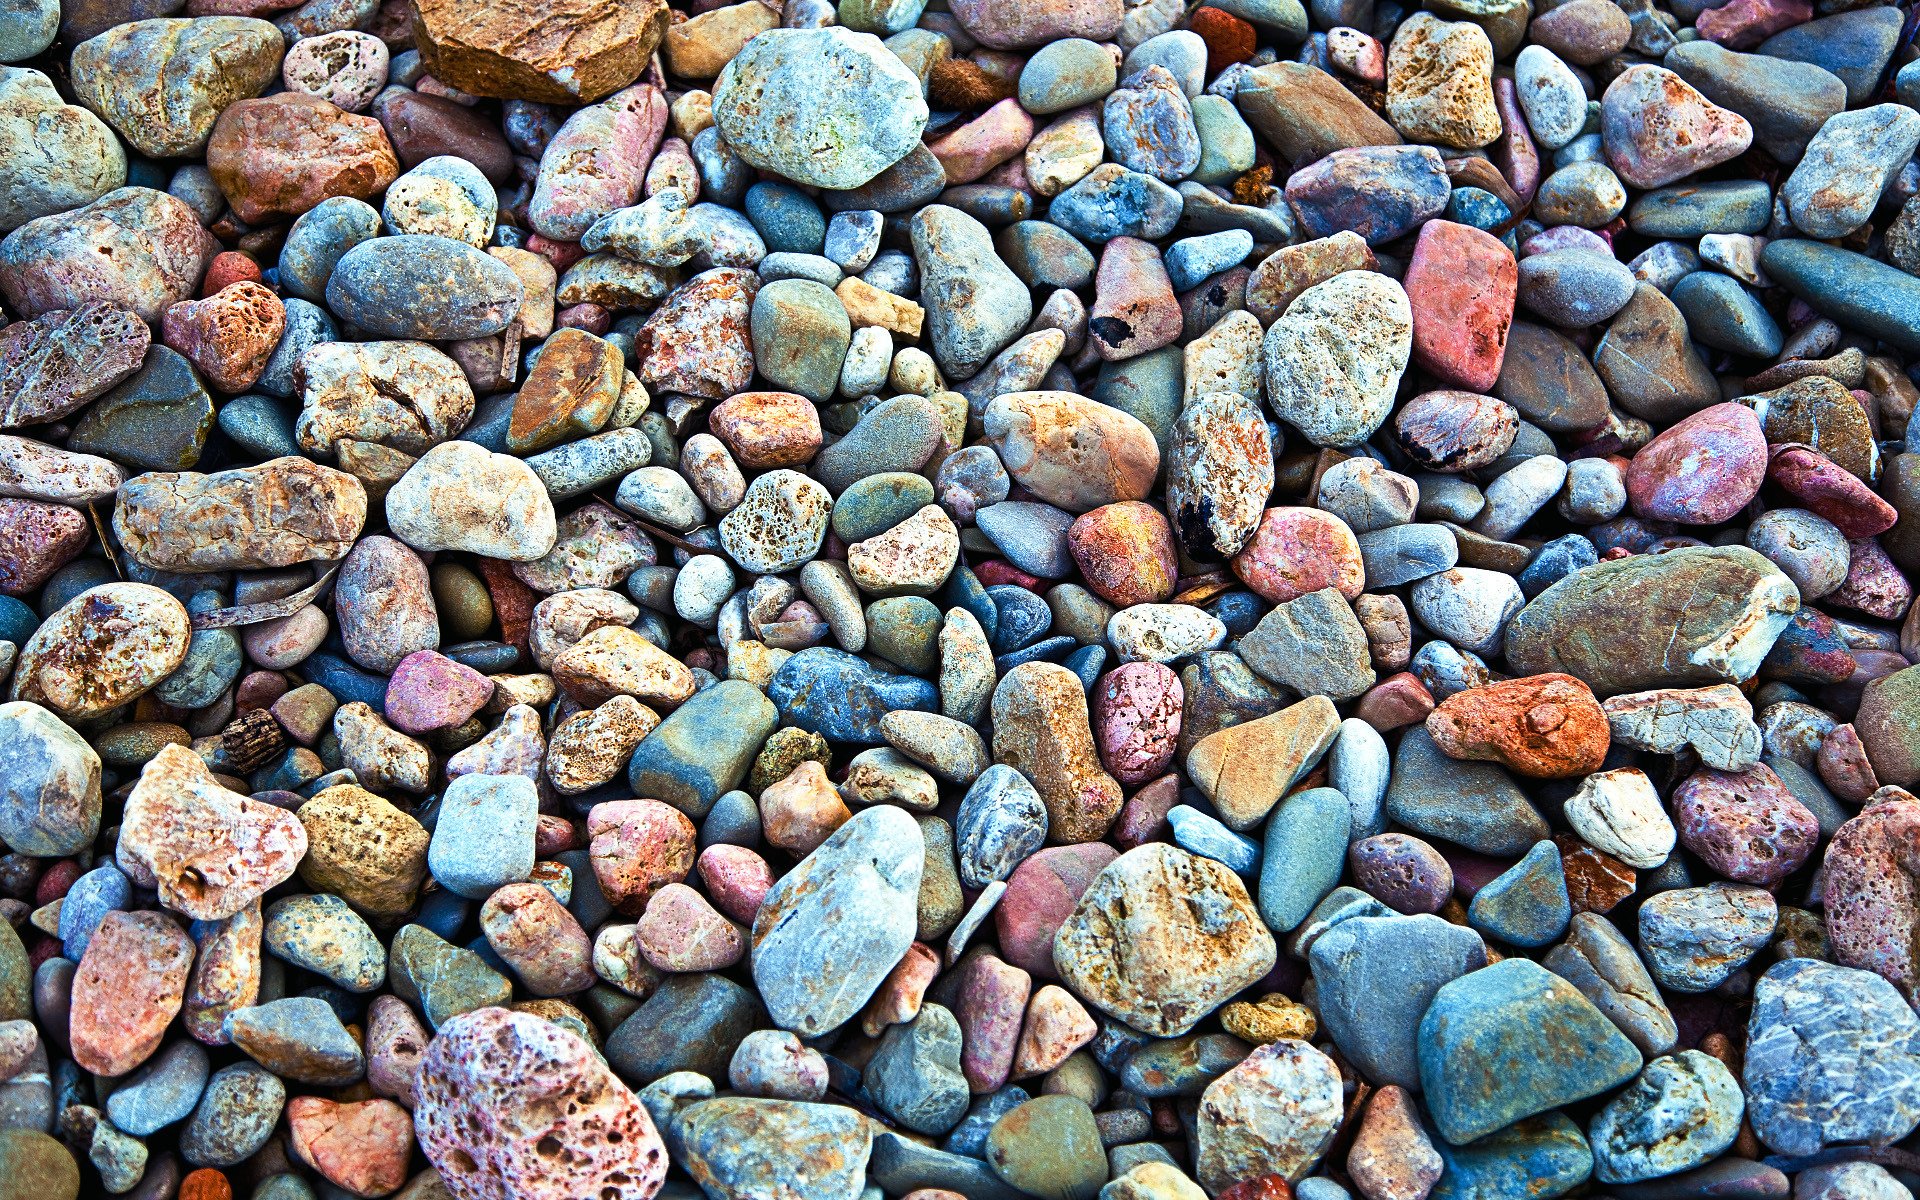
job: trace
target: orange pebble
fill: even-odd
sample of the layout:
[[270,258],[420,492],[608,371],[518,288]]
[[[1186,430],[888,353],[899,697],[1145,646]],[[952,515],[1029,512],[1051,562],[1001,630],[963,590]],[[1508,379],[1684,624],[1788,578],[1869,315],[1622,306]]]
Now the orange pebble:
[[1189,23],[1191,30],[1200,35],[1208,48],[1206,71],[1210,78],[1227,67],[1250,59],[1258,48],[1255,28],[1246,20],[1218,8],[1202,7],[1194,12]]
[[215,1168],[200,1168],[189,1173],[181,1182],[178,1193],[179,1200],[232,1200],[232,1188],[226,1176]]

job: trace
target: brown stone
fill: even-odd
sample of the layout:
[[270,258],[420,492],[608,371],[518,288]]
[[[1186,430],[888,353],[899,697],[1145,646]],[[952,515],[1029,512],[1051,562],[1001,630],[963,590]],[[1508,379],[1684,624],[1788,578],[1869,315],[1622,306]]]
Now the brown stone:
[[160,570],[193,572],[287,567],[319,559],[339,559],[352,547],[366,520],[366,496],[363,486],[350,474],[290,455],[254,466],[206,474],[191,472],[148,472],[122,486],[115,505],[112,526],[126,552],[142,566]]
[[523,455],[545,450],[558,442],[596,433],[610,418],[624,379],[624,363],[619,347],[580,329],[561,329],[547,339],[515,402],[507,431],[507,445],[513,453]]
[[423,63],[436,79],[472,95],[558,104],[582,104],[598,100],[633,82],[644,71],[669,24],[666,0],[538,0],[483,6],[460,0],[416,0],[412,28]]
[[476,111],[448,98],[393,88],[374,102],[371,112],[382,124],[403,168],[410,168],[431,157],[449,155],[469,161],[496,185],[510,181],[514,172],[513,154],[497,125]]
[[1497,762],[1523,775],[1536,778],[1562,778],[1588,774],[1601,768],[1608,750],[1610,734],[1607,717],[1588,686],[1570,675],[1552,673],[1499,682],[1460,692],[1442,702],[1426,719],[1425,726],[1439,748],[1453,758]]
[[1606,914],[1635,892],[1637,885],[1637,874],[1633,868],[1570,834],[1562,833],[1554,838],[1561,855],[1563,873],[1573,912]]
[[1054,664],[1037,662],[1018,665],[1001,679],[992,698],[993,759],[1020,771],[1034,784],[1049,814],[1048,840],[1055,844],[1100,840],[1125,799],[1119,783],[1102,768],[1096,749],[1084,690],[1074,673]]
[[419,822],[381,797],[357,785],[343,784],[323,790],[296,811],[307,833],[309,851],[298,868],[301,878],[313,889],[337,895],[374,920],[396,920],[411,908],[425,875],[429,836]]
[[222,112],[207,147],[207,166],[240,219],[255,225],[279,216],[298,217],[330,197],[345,196],[366,200],[380,193],[399,173],[398,159],[379,121],[345,112],[329,102],[301,93],[290,92],[236,103]]

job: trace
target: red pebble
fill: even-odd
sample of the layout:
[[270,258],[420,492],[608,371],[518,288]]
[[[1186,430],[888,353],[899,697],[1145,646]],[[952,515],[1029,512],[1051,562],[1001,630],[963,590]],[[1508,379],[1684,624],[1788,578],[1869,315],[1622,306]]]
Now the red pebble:
[[535,233],[528,236],[525,249],[547,259],[554,267],[557,272],[562,272],[585,256],[586,252],[576,243],[558,241],[541,234]]
[[245,253],[234,251],[223,251],[214,256],[203,279],[200,295],[203,299],[216,294],[231,284],[239,282],[261,282],[263,277],[260,267],[254,259]]
[[1894,507],[1875,493],[1869,485],[1816,449],[1798,443],[1775,446],[1765,469],[1768,480],[1798,500],[1807,509],[1831,522],[1849,539],[1869,538],[1892,528],[1899,516]]
[[1403,280],[1413,318],[1413,362],[1455,386],[1482,393],[1490,392],[1501,371],[1517,293],[1517,264],[1512,253],[1493,235],[1467,225],[1433,219],[1422,227]]
[[62,859],[51,864],[40,878],[35,889],[35,907],[43,906],[63,897],[71,887],[84,872],[77,862]]
[[1253,26],[1245,20],[1218,8],[1207,6],[1195,10],[1189,20],[1189,28],[1201,37],[1207,47],[1206,73],[1211,78],[1233,64],[1249,61],[1257,49],[1257,35]]
[[555,322],[557,328],[571,328],[580,329],[597,335],[604,334],[612,325],[612,313],[600,304],[584,302],[560,310],[556,313]]
[[1009,584],[1022,587],[1037,594],[1043,593],[1048,586],[1045,581],[1019,570],[1003,560],[989,560],[976,566],[974,570],[981,584],[988,587]]

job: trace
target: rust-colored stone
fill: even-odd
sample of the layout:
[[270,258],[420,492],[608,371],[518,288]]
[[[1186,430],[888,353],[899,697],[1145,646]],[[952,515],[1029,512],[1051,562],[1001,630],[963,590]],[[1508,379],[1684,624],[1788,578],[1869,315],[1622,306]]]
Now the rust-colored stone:
[[1637,886],[1637,875],[1633,868],[1591,846],[1574,835],[1562,833],[1554,838],[1561,855],[1563,872],[1573,912],[1607,913],[1633,894]]
[[515,0],[479,6],[464,0],[417,0],[413,7],[413,35],[424,64],[436,79],[472,95],[558,104],[580,104],[595,101],[635,81],[646,67],[667,28],[670,16],[665,0]]
[[1606,715],[1588,686],[1570,675],[1551,673],[1500,682],[1460,692],[1442,702],[1426,720],[1427,730],[1441,750],[1453,758],[1497,762],[1521,774],[1536,778],[1562,778],[1588,774],[1602,767],[1611,738]]

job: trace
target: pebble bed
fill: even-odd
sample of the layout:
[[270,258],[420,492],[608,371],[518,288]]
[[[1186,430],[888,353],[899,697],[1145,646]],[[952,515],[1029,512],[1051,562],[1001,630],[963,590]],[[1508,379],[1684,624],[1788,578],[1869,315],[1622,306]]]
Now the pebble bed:
[[1920,12],[1838,0],[839,0],[0,0],[0,449],[0,1200],[1555,1200],[1911,1200],[1920,1172],[1920,560]]

